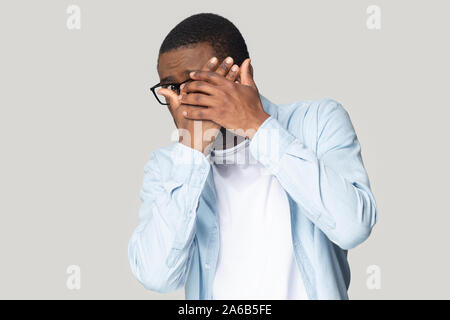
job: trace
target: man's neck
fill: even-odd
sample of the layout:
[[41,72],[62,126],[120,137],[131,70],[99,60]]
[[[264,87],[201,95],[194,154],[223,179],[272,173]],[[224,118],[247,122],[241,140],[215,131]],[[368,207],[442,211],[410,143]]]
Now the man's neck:
[[220,132],[217,137],[213,144],[213,148],[216,150],[223,150],[231,148],[237,145],[246,139],[244,137],[236,134],[222,127],[221,126]]

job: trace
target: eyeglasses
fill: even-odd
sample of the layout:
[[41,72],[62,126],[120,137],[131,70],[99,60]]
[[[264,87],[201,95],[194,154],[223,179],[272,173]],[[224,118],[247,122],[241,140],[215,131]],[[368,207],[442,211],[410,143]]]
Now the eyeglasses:
[[175,83],[163,84],[159,83],[149,89],[153,92],[153,93],[158,102],[163,105],[169,105],[166,100],[165,96],[161,95],[156,92],[162,87],[163,88],[167,88],[173,91],[178,95],[180,94],[180,88],[181,84],[191,81],[192,81],[192,79],[188,79],[180,83]]

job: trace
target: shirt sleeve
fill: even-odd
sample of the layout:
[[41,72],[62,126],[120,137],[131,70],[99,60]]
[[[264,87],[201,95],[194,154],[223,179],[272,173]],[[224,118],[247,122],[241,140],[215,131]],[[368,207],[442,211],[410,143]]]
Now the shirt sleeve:
[[302,207],[310,220],[326,234],[328,238],[342,248],[347,249],[353,248],[365,240],[369,235],[377,219],[376,203],[372,194],[367,174],[362,161],[360,145],[348,114],[340,104],[332,100],[325,100],[318,106],[317,131],[317,144],[314,151],[287,130],[273,117],[267,118],[257,131],[250,144],[250,150],[253,156],[274,175],[291,198]]
[[131,237],[128,246],[128,255],[132,273],[147,289],[160,292],[168,292],[178,289],[184,285],[190,257],[194,249],[195,221],[197,205],[211,166],[206,157],[200,152],[177,142],[169,155],[158,156],[158,152],[153,152],[144,169],[144,177],[142,187],[140,192],[141,204],[139,211],[139,222]]

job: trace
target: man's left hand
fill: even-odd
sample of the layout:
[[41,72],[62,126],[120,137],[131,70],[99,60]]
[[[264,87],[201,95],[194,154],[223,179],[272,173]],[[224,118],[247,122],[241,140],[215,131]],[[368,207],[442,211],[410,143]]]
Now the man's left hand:
[[250,59],[246,59],[242,64],[240,72],[240,83],[228,80],[214,72],[204,71],[195,71],[191,72],[190,76],[194,81],[183,84],[181,88],[183,92],[179,97],[181,103],[192,105],[191,107],[187,107],[183,114],[186,118],[196,120],[211,120],[231,131],[237,134],[246,136],[252,138],[260,126],[269,116],[264,110],[260,99],[258,90],[253,79],[253,74]]

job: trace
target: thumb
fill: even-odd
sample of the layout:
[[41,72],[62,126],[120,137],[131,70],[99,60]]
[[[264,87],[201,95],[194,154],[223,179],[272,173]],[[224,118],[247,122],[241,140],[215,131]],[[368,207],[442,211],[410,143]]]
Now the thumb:
[[171,90],[164,88],[162,88],[157,91],[158,94],[163,95],[166,99],[166,103],[169,103],[168,107],[171,109],[176,108],[180,105],[179,99],[177,94]]
[[253,79],[253,67],[251,66],[251,62],[250,58],[248,58],[242,63],[240,73],[241,84],[243,84],[252,87],[257,90],[256,84],[255,83]]

